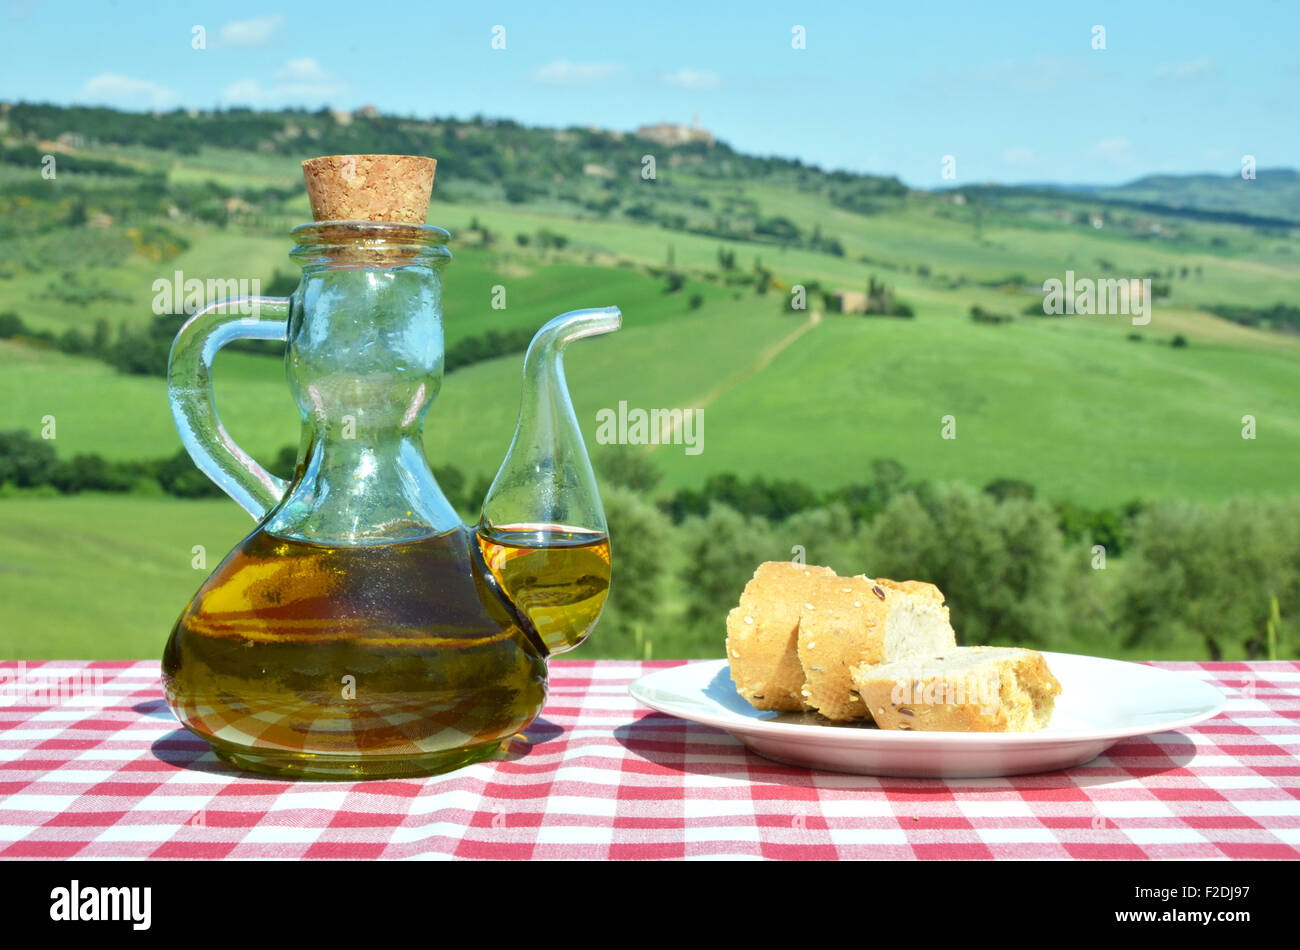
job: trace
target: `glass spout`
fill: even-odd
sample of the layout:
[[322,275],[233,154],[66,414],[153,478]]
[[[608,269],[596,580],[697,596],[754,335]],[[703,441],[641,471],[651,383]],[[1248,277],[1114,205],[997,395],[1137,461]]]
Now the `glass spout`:
[[572,311],[550,320],[534,337],[525,356],[520,413],[510,449],[485,498],[478,531],[485,561],[508,597],[527,615],[552,654],[574,648],[589,634],[603,606],[609,580],[609,551],[606,523],[593,472],[567,388],[563,365],[563,351],[572,341],[617,330],[621,325],[621,312],[615,307]]

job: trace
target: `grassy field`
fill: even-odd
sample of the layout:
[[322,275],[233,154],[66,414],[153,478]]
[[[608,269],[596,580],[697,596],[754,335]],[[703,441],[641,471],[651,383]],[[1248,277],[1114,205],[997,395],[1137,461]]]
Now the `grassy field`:
[[[226,502],[83,495],[69,498],[7,499],[0,506],[0,534],[5,540],[0,559],[0,601],[6,606],[0,618],[0,658],[158,657],[178,614],[206,576],[254,524],[236,505]],[[206,570],[193,567],[196,545],[204,547]]]
[[[6,499],[0,505],[0,604],[0,658],[52,659],[95,658],[153,659],[159,657],[174,621],[209,571],[253,528],[253,522],[232,503],[223,500],[187,501],[165,498],[87,496]],[[672,618],[682,606],[669,585],[665,624],[647,634],[639,652],[627,644],[616,646],[602,639],[600,626],[573,658],[704,658],[720,655],[724,630],[721,624],[713,638],[698,630],[690,638],[676,634]],[[1177,650],[1129,649],[1115,642],[1066,643],[1063,650],[1134,659],[1179,659]],[[1096,583],[1115,584],[1119,570],[1095,573]],[[196,546],[202,546],[205,568],[195,568]],[[674,554],[673,572],[684,567]]]
[[[769,352],[807,319],[746,296],[738,301],[718,293],[696,312],[644,276],[616,269],[589,268],[614,278],[608,287],[590,283],[572,300],[624,303],[628,319],[619,334],[574,346],[567,359],[570,387],[589,443],[594,445],[596,412],[625,400],[633,407],[695,406],[704,408],[704,452],[690,457],[677,445],[652,450],[668,490],[698,484],[709,474],[729,471],[797,479],[825,489],[860,480],[872,458],[897,458],[922,477],[984,483],[999,476],[1025,479],[1047,496],[1098,506],[1169,495],[1214,499],[1249,489],[1271,493],[1291,489],[1290,463],[1300,451],[1300,411],[1290,395],[1300,390],[1300,366],[1291,340],[1263,341],[1264,334],[1191,313],[1174,318],[1191,345],[1175,349],[1151,325],[1134,341],[1123,318],[1025,319],[1001,327],[971,323],[962,303],[919,304],[916,320],[865,319],[833,314],[775,354]],[[0,342],[6,369],[0,428],[39,428],[42,417],[55,416],[60,453],[97,452],[116,459],[161,457],[179,447],[161,378],[124,376],[96,361]],[[508,443],[518,405],[520,356],[512,355],[451,373],[430,414],[426,440],[431,458],[476,474],[493,474]],[[297,440],[297,415],[278,359],[225,353],[216,369],[217,404],[228,429],[255,456],[266,459]],[[554,300],[507,311],[518,324],[532,326],[561,306]],[[1259,438],[1241,439],[1242,416],[1255,416]],[[480,326],[508,326],[497,312],[483,306]],[[942,418],[955,417],[957,439],[941,439]]]
[[[1219,302],[1261,307],[1300,296],[1300,241],[1245,226],[1165,221],[1177,237],[1156,241],[1131,221],[1097,229],[1063,224],[1048,216],[989,212],[983,219],[941,194],[913,194],[896,209],[868,217],[832,207],[825,198],[768,183],[743,188],[765,216],[784,215],[842,241],[844,256],[674,231],[625,219],[591,220],[502,203],[436,203],[429,220],[464,235],[474,219],[497,236],[490,249],[452,244],[455,257],[443,273],[447,344],[490,330],[533,328],[566,309],[614,304],[625,312],[622,332],[572,347],[565,368],[590,449],[601,408],[704,408],[703,454],[687,455],[679,445],[649,450],[665,475],[660,492],[699,486],[712,473],[794,478],[824,490],[861,480],[873,458],[897,458],[913,477],[983,484],[999,476],[1028,480],[1043,497],[1099,507],[1157,498],[1224,499],[1236,494],[1291,492],[1300,444],[1300,340],[1228,323],[1200,309]],[[173,620],[204,574],[190,567],[193,545],[203,544],[211,567],[252,526],[234,503],[88,495],[72,498],[0,498],[0,656],[154,656]],[[58,232],[25,252],[59,262],[35,271],[16,267],[0,278],[0,312],[14,310],[36,329],[91,328],[97,319],[142,324],[149,319],[153,279],[171,275],[263,278],[293,270],[288,234],[185,223],[189,248],[165,263],[129,253],[119,266],[78,267],[76,255],[58,258]],[[93,451],[114,459],[160,458],[179,449],[161,378],[121,375],[103,362],[0,340],[0,429],[40,430],[44,416],[54,416],[60,457]],[[425,441],[433,464],[453,463],[472,477],[494,473],[510,440],[518,406],[521,354],[465,367],[449,375],[429,418]],[[298,417],[277,359],[228,352],[216,361],[216,401],[228,430],[263,461],[298,440]],[[1134,327],[1123,316],[1047,319],[1021,315],[1032,287],[1047,278],[1172,270],[1170,297],[1157,301],[1150,326]],[[297,165],[280,157],[210,150],[184,158],[138,148],[115,150],[115,158],[152,168],[164,161],[173,182],[219,181],[228,186],[286,184]],[[782,312],[783,286],[817,281],[827,288],[862,289],[873,274],[917,312],[913,320]],[[725,285],[718,250],[735,252],[738,274],[760,261],[780,283],[767,294]],[[66,270],[121,297],[73,307],[53,293]],[[564,251],[543,251],[515,240],[545,229],[570,239]],[[738,186],[684,178],[681,184],[718,200]],[[994,327],[971,322],[972,304],[1016,318]],[[681,291],[669,294],[657,270],[671,266],[687,275]],[[1256,418],[1257,439],[1240,437],[1245,415]],[[301,197],[285,204],[298,221],[308,216]],[[955,418],[957,438],[941,439],[942,419]],[[490,306],[495,286],[506,287],[506,309]],[[655,656],[672,655],[671,636]]]

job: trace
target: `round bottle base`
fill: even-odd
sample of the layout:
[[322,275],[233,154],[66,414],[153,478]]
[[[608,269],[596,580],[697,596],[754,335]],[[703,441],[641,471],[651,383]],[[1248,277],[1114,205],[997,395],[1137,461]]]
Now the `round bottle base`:
[[500,740],[476,746],[418,755],[394,756],[331,756],[318,754],[262,751],[226,747],[209,739],[212,749],[220,759],[242,770],[291,778],[349,781],[427,776],[451,771],[487,758],[497,751],[500,745]]

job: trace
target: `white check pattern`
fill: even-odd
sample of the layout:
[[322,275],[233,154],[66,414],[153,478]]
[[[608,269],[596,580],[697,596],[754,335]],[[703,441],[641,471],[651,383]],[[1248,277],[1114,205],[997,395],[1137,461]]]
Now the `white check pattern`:
[[162,699],[157,662],[27,662],[44,678],[102,672],[103,693],[43,705],[0,692],[0,858],[774,858],[779,859],[1300,858],[1300,663],[1158,663],[1206,678],[1230,697],[1223,715],[1187,730],[1123,741],[1098,760],[1066,772],[992,779],[893,779],[810,771],[764,761],[722,732],[650,711],[633,701],[626,688],[637,676],[670,662],[555,661],[548,702],[539,720],[497,758],[432,778],[348,783],[295,782],[238,773],[214,757],[203,741],[180,729]]

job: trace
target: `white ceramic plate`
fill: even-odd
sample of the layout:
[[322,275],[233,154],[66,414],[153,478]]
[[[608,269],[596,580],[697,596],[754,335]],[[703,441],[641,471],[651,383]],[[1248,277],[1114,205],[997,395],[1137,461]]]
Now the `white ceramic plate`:
[[1056,770],[1081,765],[1124,738],[1170,731],[1209,719],[1223,710],[1224,694],[1193,675],[1114,660],[1060,653],[1043,653],[1062,689],[1049,727],[1033,733],[971,733],[880,730],[870,726],[829,724],[809,714],[782,714],[756,710],[735,691],[726,660],[698,662],[645,674],[628,688],[635,699],[658,711],[725,730],[758,754],[781,763],[817,769],[875,775],[914,777],[987,777]]

